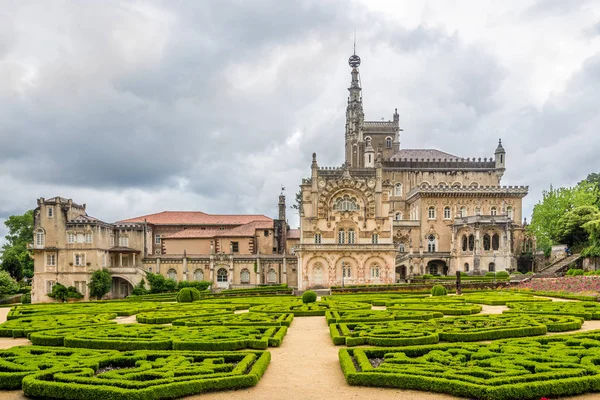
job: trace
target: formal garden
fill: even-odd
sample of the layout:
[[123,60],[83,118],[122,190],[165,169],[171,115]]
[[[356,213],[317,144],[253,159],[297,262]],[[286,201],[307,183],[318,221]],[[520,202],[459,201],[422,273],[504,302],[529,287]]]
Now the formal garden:
[[27,344],[0,350],[0,388],[7,395],[19,391],[29,397],[61,399],[165,399],[255,387],[260,391],[262,375],[268,373],[272,357],[283,357],[293,344],[286,345],[288,333],[298,329],[300,336],[316,335],[310,331],[302,332],[302,319],[314,321],[330,340],[317,351],[336,351],[344,379],[336,384],[341,387],[373,387],[420,391],[464,398],[504,400],[553,398],[600,392],[600,324],[600,303],[590,296],[581,301],[538,296],[532,289],[484,291],[474,291],[455,296],[439,285],[428,292],[381,292],[324,296],[320,298],[310,291],[299,297],[280,290],[232,291],[216,295],[186,287],[178,293],[136,296],[120,301],[12,305],[0,327],[0,335],[10,340],[27,340]]

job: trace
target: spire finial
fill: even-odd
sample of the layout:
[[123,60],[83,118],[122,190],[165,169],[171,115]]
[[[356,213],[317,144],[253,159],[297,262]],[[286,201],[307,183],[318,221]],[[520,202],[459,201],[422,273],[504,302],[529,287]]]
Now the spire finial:
[[356,55],[356,29],[355,27],[354,38],[353,53],[353,55]]
[[356,54],[356,30],[355,28],[353,47],[353,54],[349,59],[349,64],[353,69],[358,67],[359,66],[361,61],[359,56],[357,55]]

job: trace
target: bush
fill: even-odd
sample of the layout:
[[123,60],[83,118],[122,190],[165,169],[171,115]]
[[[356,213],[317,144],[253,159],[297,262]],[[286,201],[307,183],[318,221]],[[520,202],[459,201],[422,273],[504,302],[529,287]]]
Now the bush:
[[201,294],[197,289],[190,287],[186,288],[184,288],[180,290],[177,296],[177,302],[191,302],[199,300],[201,298]]
[[31,293],[26,293],[21,296],[21,303],[26,304],[31,304]]
[[64,301],[68,299],[78,299],[84,297],[74,286],[66,287],[59,283],[58,283],[53,286],[51,293],[47,294],[48,296],[60,301]]
[[305,291],[302,296],[302,302],[306,304],[316,302],[317,298],[317,294],[313,291],[311,290],[307,290],[309,291]]
[[509,273],[505,271],[500,271],[496,273],[496,278],[505,279],[505,278],[509,278]]
[[447,291],[446,288],[440,285],[436,285],[432,287],[431,291],[431,295],[434,296],[443,296],[447,295]]
[[568,271],[573,271],[572,274],[574,276],[582,276],[584,275],[584,271],[581,269],[572,269],[574,270],[570,270]]
[[89,285],[88,283],[90,297],[95,297],[98,299],[102,298],[105,294],[109,293],[112,288],[112,278],[110,272],[106,267],[102,269],[93,272]]
[[493,277],[497,275],[496,274],[495,272],[486,272],[485,276],[489,277]]
[[16,281],[12,278],[8,272],[1,270],[0,273],[0,295],[5,294],[11,294],[19,292],[19,286]]
[[137,296],[148,294],[148,290],[145,287],[145,282],[143,278],[142,279],[138,285],[136,285],[132,292],[132,295]]
[[432,279],[433,277],[433,275],[429,274],[424,274],[423,276],[422,274],[422,279]]
[[159,274],[147,273],[147,279],[150,285],[150,293],[154,294],[158,293],[173,292],[177,290],[177,282],[172,279],[167,279],[163,276]]

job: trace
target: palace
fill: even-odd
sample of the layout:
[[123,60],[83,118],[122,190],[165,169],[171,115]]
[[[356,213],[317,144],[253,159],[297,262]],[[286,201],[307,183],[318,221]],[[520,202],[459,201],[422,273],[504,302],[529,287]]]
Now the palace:
[[148,272],[161,274],[176,281],[209,280],[218,288],[284,283],[301,290],[353,284],[386,284],[405,281],[416,275],[429,274],[449,275],[461,270],[470,274],[515,270],[524,239],[522,219],[522,198],[529,192],[527,187],[500,186],[506,166],[506,153],[500,141],[492,157],[467,159],[433,149],[402,149],[398,110],[390,121],[366,121],[364,117],[359,74],[360,57],[350,56],[351,77],[345,125],[345,163],[340,167],[319,167],[314,153],[310,177],[301,182],[300,229],[290,229],[286,220],[285,196],[280,195],[277,220],[261,215],[214,215],[201,212],[167,211],[109,223],[87,215],[85,206],[64,198],[40,199],[34,213],[34,276],[32,290],[32,302],[53,301],[47,295],[56,283],[75,287],[89,300],[87,285],[94,270],[107,267],[113,276],[112,298],[126,297]]
[[301,183],[300,243],[296,248],[299,269],[298,289],[329,287],[347,284],[386,284],[403,281],[415,275],[430,274],[453,274],[458,271],[476,274],[492,271],[515,270],[523,239],[522,198],[529,192],[527,187],[500,186],[506,165],[506,153],[500,141],[492,158],[466,159],[434,149],[402,149],[399,116],[396,110],[391,121],[366,121],[364,117],[359,74],[360,58],[355,54],[350,57],[351,77],[346,115],[345,138],[345,163],[340,167],[319,167],[314,153],[311,168],[311,176]]

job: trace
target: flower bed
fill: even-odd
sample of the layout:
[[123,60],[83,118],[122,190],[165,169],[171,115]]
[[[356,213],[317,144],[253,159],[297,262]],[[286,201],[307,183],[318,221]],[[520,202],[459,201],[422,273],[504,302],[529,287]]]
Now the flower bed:
[[596,333],[496,341],[492,344],[460,343],[394,348],[340,349],[339,354],[340,365],[349,385],[387,387],[443,393],[461,397],[488,400],[537,400],[543,397],[560,397],[600,391],[600,368],[594,360],[600,359],[600,334]]
[[542,292],[566,293],[576,295],[591,296],[596,297],[600,296],[600,276],[566,276],[559,278],[549,278],[533,279],[526,282],[522,282],[514,288],[519,289],[525,289]]
[[263,327],[217,326],[195,327],[155,325],[122,324],[120,325],[106,325],[73,329],[51,330],[32,333],[29,338],[34,345],[45,346],[60,346],[82,348],[111,349],[123,351],[138,350],[187,350],[210,351],[225,351],[249,348],[254,349],[265,349],[269,346],[279,346],[287,331],[287,327]]

